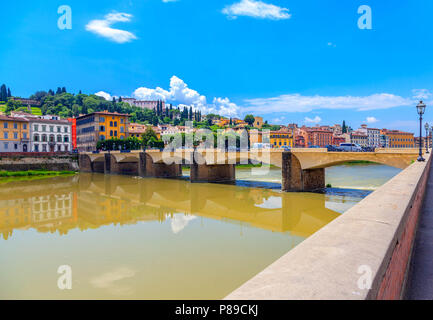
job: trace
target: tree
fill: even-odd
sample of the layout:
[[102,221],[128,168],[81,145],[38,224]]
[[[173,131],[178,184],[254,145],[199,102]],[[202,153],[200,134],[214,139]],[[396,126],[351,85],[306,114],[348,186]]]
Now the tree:
[[142,139],[143,145],[144,147],[148,147],[150,144],[151,139],[153,138],[156,140],[158,140],[157,136],[155,132],[152,128],[151,126],[148,126],[145,131],[142,135]]
[[56,95],[59,94],[63,93],[62,92],[61,88],[59,86],[56,91]]
[[244,121],[250,125],[250,126],[254,126],[253,125],[255,121],[255,117],[253,115],[249,114],[250,115],[246,115],[244,119]]
[[67,92],[65,87],[64,86],[61,90],[62,93],[66,93]]
[[347,133],[347,127],[345,121],[346,120],[343,120],[342,131],[342,133]]
[[0,101],[1,101],[7,102],[8,98],[7,100],[7,91],[6,86],[4,83],[0,88]]
[[8,98],[12,97],[10,88],[8,88],[7,95]]

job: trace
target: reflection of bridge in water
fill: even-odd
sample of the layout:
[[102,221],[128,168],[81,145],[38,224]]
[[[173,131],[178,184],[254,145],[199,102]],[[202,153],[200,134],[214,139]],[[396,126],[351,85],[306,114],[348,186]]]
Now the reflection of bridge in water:
[[[145,179],[138,179],[117,175],[104,175],[82,174],[78,177],[59,178],[0,185],[0,231],[5,239],[9,237],[14,229],[26,229],[32,227],[42,232],[58,232],[65,235],[69,230],[77,228],[83,230],[111,224],[134,224],[140,221],[164,221],[167,217],[179,213],[243,224],[275,232],[288,232],[299,237],[307,237],[340,215],[325,207],[325,196],[320,194],[303,194],[281,193],[270,190],[238,187],[213,184],[190,184],[183,180]],[[69,200],[66,214],[57,214],[53,208],[64,207],[65,199]],[[52,205],[48,207],[38,207],[37,213],[34,206],[41,198]],[[21,207],[22,211],[14,211],[16,207]],[[62,206],[57,204],[62,200]]]
[[375,152],[329,152],[325,149],[293,149],[289,152],[283,152],[279,150],[256,150],[236,152],[227,152],[215,150],[198,150],[180,150],[176,152],[152,150],[144,152],[139,151],[126,153],[115,152],[107,153],[83,153],[79,155],[80,170],[84,172],[91,172],[133,175],[144,177],[169,178],[179,178],[182,174],[182,164],[187,164],[191,166],[190,182],[235,182],[235,165],[253,162],[272,165],[282,168],[282,191],[309,191],[325,188],[325,168],[341,164],[350,161],[369,161],[403,169],[410,165],[418,157],[418,151],[411,149],[379,149]]

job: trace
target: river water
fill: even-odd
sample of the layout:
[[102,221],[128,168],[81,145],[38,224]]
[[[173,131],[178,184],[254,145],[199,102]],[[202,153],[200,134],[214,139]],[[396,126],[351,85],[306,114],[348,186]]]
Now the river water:
[[[0,299],[221,299],[301,242],[350,208],[371,192],[363,189],[375,189],[400,171],[380,165],[349,165],[327,169],[327,182],[333,185],[325,194],[305,193],[280,193],[281,172],[274,168],[264,176],[253,175],[250,169],[237,169],[238,185],[204,184],[192,184],[185,180],[145,179],[134,177],[90,174],[34,180],[0,181]],[[72,273],[72,290],[60,290],[58,284],[60,266],[69,266]]]

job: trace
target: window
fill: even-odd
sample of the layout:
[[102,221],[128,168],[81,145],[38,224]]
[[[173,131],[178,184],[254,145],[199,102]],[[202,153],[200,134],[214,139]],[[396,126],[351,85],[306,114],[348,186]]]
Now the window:
[[18,127],[17,123],[13,123],[13,127],[14,129],[18,129]]
[[8,132],[4,132],[4,139],[8,139]]
[[14,134],[14,139],[18,139],[18,133],[16,132],[12,133]]
[[57,126],[57,132],[60,133],[61,131],[61,127],[59,126]]
[[114,136],[113,135],[113,131],[111,129],[110,131],[110,137]]
[[34,131],[38,131],[38,125],[34,125]]
[[50,132],[54,132],[54,126],[50,126]]
[[37,135],[34,135],[34,139],[32,139],[36,142],[40,141],[39,140],[39,135],[35,134]]
[[42,131],[45,132],[46,130],[46,125],[42,125]]
[[117,121],[114,122],[114,127],[117,127]]
[[113,122],[111,120],[110,122],[110,127],[114,126],[113,125]]
[[69,142],[69,137],[67,136],[64,137],[64,142]]
[[47,146],[48,145],[44,144],[42,146],[42,151],[45,152],[47,151]]
[[124,133],[124,128],[122,125],[120,128],[120,132],[123,133]]
[[120,119],[120,123],[123,124],[124,123],[124,119],[122,119],[124,118]]
[[14,144],[14,150],[17,150],[18,148],[18,144]]
[[35,151],[34,149],[35,152],[39,152],[39,146],[37,143],[35,146]]
[[23,135],[23,139],[27,139],[27,133],[24,132]]
[[105,118],[104,117],[100,117],[99,120],[100,123],[105,122]]
[[100,126],[100,132],[105,132],[105,126]]
[[64,133],[68,133],[69,129],[68,131],[68,127],[64,127]]
[[99,139],[101,140],[99,141],[104,141],[105,140],[105,136],[104,135],[100,135]]
[[8,123],[6,122],[4,122],[4,128],[7,129],[8,127]]
[[26,130],[27,130],[27,124],[23,124],[23,129]]
[[62,137],[63,136],[59,135],[57,137],[57,142],[62,142]]
[[116,138],[118,134],[117,131],[114,131],[114,135]]
[[65,151],[68,151],[68,145],[65,145],[64,148]]
[[4,145],[4,149],[7,150],[8,148],[8,142],[5,142]]

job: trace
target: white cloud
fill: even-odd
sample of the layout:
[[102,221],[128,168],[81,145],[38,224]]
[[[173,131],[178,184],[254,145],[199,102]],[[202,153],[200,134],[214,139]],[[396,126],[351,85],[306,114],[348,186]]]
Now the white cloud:
[[110,94],[103,91],[100,91],[94,94],[97,96],[99,96],[104,98],[105,100],[110,101],[112,100],[112,96]]
[[271,121],[273,124],[281,124],[285,119],[285,117],[283,116],[275,118]]
[[217,113],[226,116],[235,116],[239,113],[239,108],[236,104],[231,102],[228,98],[214,98],[212,104],[207,104],[207,98],[203,95],[199,94],[196,90],[191,89],[184,81],[176,76],[173,76],[170,80],[170,86],[169,91],[159,87],[154,89],[145,87],[140,87],[134,91],[133,96],[138,99],[145,100],[162,100],[172,102],[181,105],[190,106],[196,109],[200,110],[204,113]]
[[318,116],[316,116],[316,117],[312,119],[308,117],[305,117],[304,122],[311,124],[317,124],[321,122],[323,120]]
[[167,3],[172,2],[176,2],[180,0],[162,0],[162,2]]
[[237,18],[239,16],[245,16],[263,19],[267,19],[278,20],[287,19],[291,18],[291,14],[289,14],[289,9],[280,7],[272,4],[268,4],[261,1],[253,0],[241,0],[241,1],[225,7],[222,11],[222,13],[233,19]]
[[379,120],[374,117],[367,117],[366,119],[367,123],[370,123],[371,124],[379,122]]
[[132,15],[125,13],[111,13],[106,15],[104,20],[93,20],[89,22],[86,26],[86,30],[106,38],[110,40],[118,43],[122,43],[129,42],[137,38],[134,34],[128,31],[113,28],[110,26],[117,22],[130,22]]
[[415,99],[419,99],[426,100],[432,98],[433,95],[432,94],[428,89],[414,89],[412,90],[413,98]]
[[303,96],[299,94],[289,94],[276,97],[251,99],[245,100],[246,104],[242,111],[245,112],[260,110],[261,113],[286,112],[310,112],[314,110],[325,109],[331,109],[335,110],[342,109],[355,109],[359,111],[364,111],[380,109],[385,109],[403,106],[412,106],[414,102],[410,99],[395,95],[386,93],[381,93],[363,97],[357,96]]

